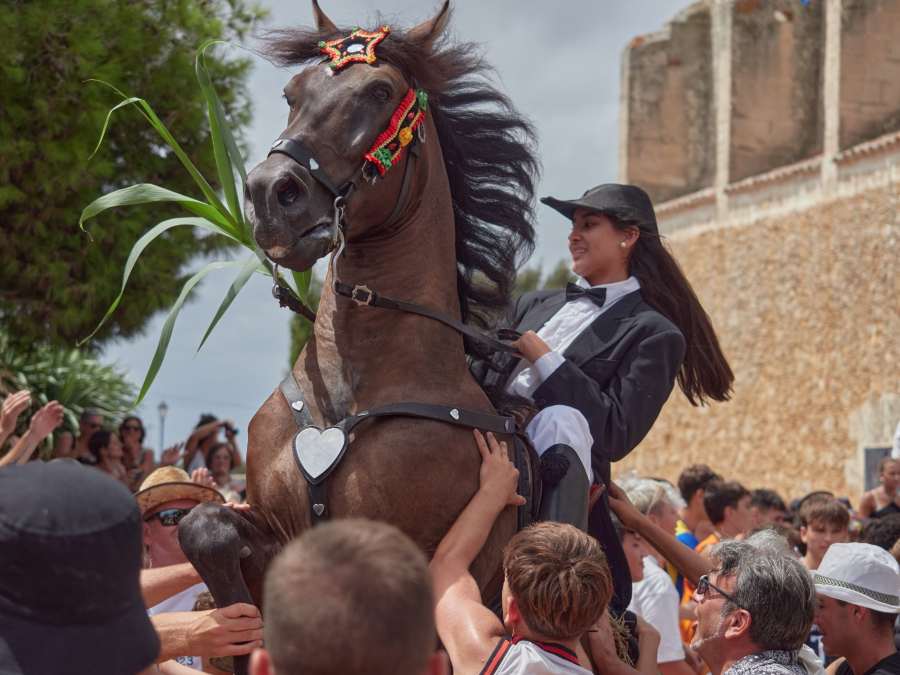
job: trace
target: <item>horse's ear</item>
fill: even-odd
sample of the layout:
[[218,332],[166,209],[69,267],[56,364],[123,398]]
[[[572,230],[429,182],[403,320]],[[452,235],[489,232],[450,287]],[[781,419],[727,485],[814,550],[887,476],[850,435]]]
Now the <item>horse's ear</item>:
[[407,36],[412,41],[419,42],[428,47],[430,47],[441,35],[448,25],[451,12],[450,9],[450,0],[445,0],[440,10],[436,16],[422,23],[408,31]]
[[323,33],[331,34],[339,32],[338,28],[322,10],[319,5],[318,0],[312,0],[313,12],[316,22],[318,32]]

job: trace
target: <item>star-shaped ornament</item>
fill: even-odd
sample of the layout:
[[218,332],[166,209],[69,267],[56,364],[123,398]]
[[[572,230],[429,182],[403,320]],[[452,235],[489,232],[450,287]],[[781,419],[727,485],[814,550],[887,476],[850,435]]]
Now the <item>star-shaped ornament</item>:
[[390,27],[386,25],[375,31],[366,31],[358,28],[348,36],[330,41],[321,41],[319,45],[320,51],[328,57],[330,68],[336,71],[354,63],[363,63],[374,64],[377,59],[375,52],[376,46],[390,34]]

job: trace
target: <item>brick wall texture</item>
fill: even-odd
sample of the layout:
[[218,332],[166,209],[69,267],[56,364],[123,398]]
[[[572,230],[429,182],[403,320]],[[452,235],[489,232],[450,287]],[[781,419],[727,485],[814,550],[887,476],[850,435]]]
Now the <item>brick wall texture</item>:
[[828,489],[858,501],[862,484],[859,440],[854,436],[852,419],[865,407],[900,396],[900,182],[890,186],[800,212],[746,225],[676,233],[669,243],[711,317],[736,376],[733,400],[700,408],[691,408],[677,386],[648,437],[623,461],[614,466],[614,476],[630,469],[675,481],[683,466],[704,461],[728,478],[737,479],[749,488],[770,487],[791,498],[815,489]]

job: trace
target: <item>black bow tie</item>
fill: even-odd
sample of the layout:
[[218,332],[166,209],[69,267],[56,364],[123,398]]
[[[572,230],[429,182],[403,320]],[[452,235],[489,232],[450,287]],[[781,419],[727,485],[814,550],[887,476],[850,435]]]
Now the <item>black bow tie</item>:
[[568,283],[565,290],[566,298],[566,302],[570,302],[579,298],[586,297],[599,307],[603,307],[606,297],[606,288],[583,288],[573,283]]

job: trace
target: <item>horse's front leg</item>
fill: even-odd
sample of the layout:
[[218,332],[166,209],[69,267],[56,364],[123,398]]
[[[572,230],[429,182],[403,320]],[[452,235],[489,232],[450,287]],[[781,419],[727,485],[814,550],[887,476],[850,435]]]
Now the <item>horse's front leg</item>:
[[[261,604],[262,581],[266,567],[277,549],[274,538],[268,531],[253,524],[252,508],[233,508],[207,502],[196,507],[180,522],[178,534],[182,549],[210,590],[217,607],[222,608],[235,603]],[[238,675],[247,675],[249,656],[234,657],[234,672]]]

